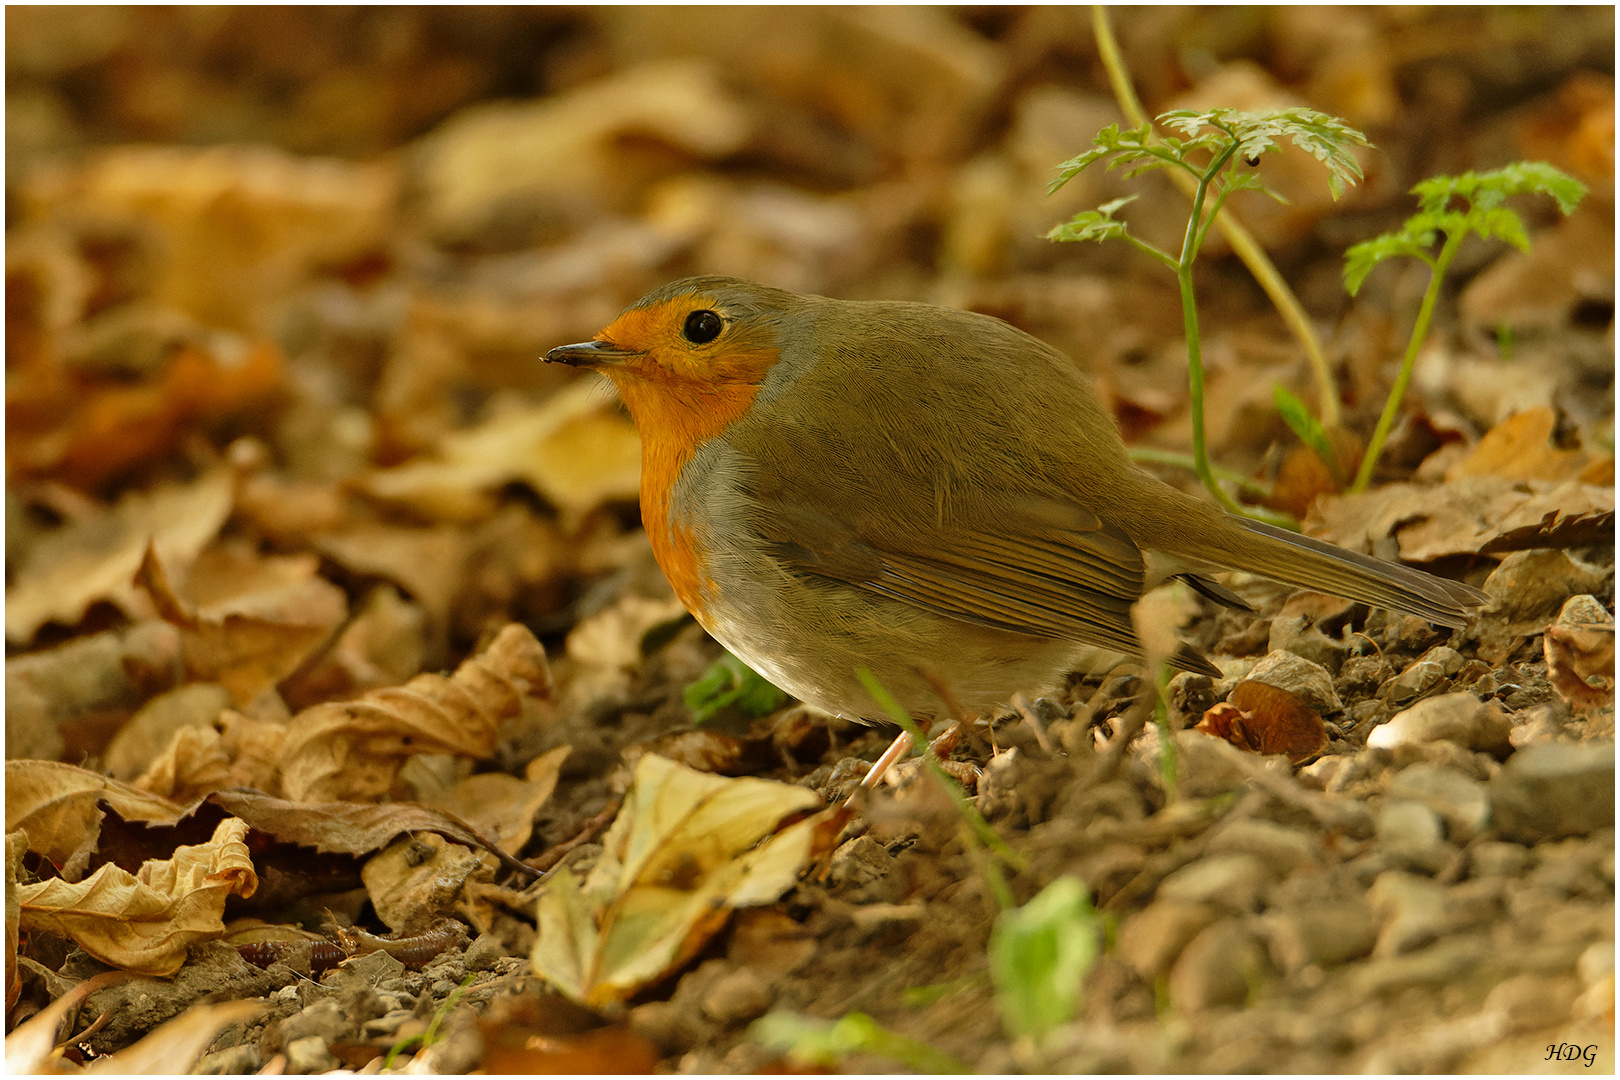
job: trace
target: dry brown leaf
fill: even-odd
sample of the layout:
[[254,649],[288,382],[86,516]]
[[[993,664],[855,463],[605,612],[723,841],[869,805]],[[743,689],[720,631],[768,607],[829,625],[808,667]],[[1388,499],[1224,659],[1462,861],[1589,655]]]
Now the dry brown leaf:
[[561,765],[572,750],[569,746],[552,749],[529,763],[524,779],[501,773],[482,773],[464,778],[452,789],[430,803],[465,821],[493,840],[504,850],[511,853],[520,852],[530,837],[536,815],[555,789]]
[[270,473],[259,473],[246,479],[238,491],[236,510],[239,518],[273,541],[286,546],[306,544],[316,535],[338,531],[349,523],[349,504],[345,492],[333,483],[308,480],[296,480]]
[[640,180],[634,160],[621,152],[620,140],[627,135],[654,139],[702,157],[719,157],[740,147],[748,132],[748,116],[711,66],[691,59],[645,64],[549,99],[520,104],[494,103],[467,108],[423,141],[419,156],[426,213],[436,228],[452,236],[470,235],[489,225],[494,216],[517,205],[545,205],[552,214],[572,209],[582,214],[617,206]]
[[399,586],[423,607],[436,627],[448,626],[451,606],[462,585],[470,543],[463,531],[452,525],[423,529],[369,524],[315,539],[314,548],[351,572],[380,576]]
[[60,868],[94,851],[101,818],[96,803],[104,798],[125,820],[172,824],[186,813],[182,805],[86,769],[58,762],[25,760],[5,762],[6,833],[27,830],[30,849]]
[[[119,779],[132,781],[166,755],[182,730],[207,730],[208,735],[218,738],[212,726],[231,701],[224,687],[214,682],[189,683],[148,700],[114,736],[104,755],[103,767],[107,773]],[[154,788],[136,783],[147,790]]]
[[23,858],[27,850],[27,833],[19,830],[6,834],[4,975],[6,1009],[8,1014],[15,1003],[20,989],[17,952],[20,934],[20,908],[16,891]]
[[545,1027],[532,1028],[498,1020],[479,1019],[479,1027],[484,1045],[481,1067],[490,1074],[607,1074],[631,1075],[655,1073],[662,1053],[631,1025],[623,1023],[578,1034],[553,1034]]
[[161,562],[149,547],[136,577],[165,619],[181,627],[187,666],[192,679],[222,683],[240,707],[291,673],[345,618],[348,603],[344,592],[318,575],[319,559],[313,555],[261,557],[238,541],[215,546],[199,555],[188,576],[185,598],[171,586]]
[[[1286,512],[1297,518],[1304,517],[1318,496],[1340,492],[1341,486],[1327,465],[1315,451],[1301,444],[1290,450],[1279,467],[1277,477],[1266,505]],[[1341,476],[1351,476],[1362,453],[1361,441],[1352,433],[1340,427],[1328,430],[1328,438],[1337,455]]]
[[1538,481],[1516,482],[1493,476],[1466,477],[1437,487],[1393,483],[1358,495],[1319,497],[1304,525],[1307,533],[1356,551],[1374,553],[1386,537],[1395,536],[1402,561],[1420,563],[1455,555],[1473,555],[1492,540],[1521,528],[1541,524],[1548,514],[1569,517],[1614,511],[1614,491],[1573,481],[1554,486]]
[[495,853],[505,867],[533,877],[534,873],[500,849],[495,842],[464,821],[445,811],[406,803],[379,805],[347,803],[295,803],[251,791],[215,791],[204,800],[245,821],[254,829],[275,837],[280,842],[311,848],[320,853],[363,855],[378,851],[404,833],[433,833],[467,846]]
[[179,630],[160,620],[152,619],[118,630],[79,637],[52,649],[7,658],[5,691],[7,758],[60,759],[64,745],[63,725],[91,713],[133,710],[145,698],[174,685],[184,674]]
[[732,908],[772,903],[792,884],[813,854],[819,815],[806,816],[822,802],[810,789],[749,777],[726,779],[693,770],[649,753],[636,764],[633,783],[616,820],[603,839],[604,853],[583,883],[565,867],[555,871],[539,897],[538,935],[531,958],[534,970],[564,994],[595,1008],[620,1000],[664,976],[692,957],[724,924]]
[[213,727],[184,729],[175,733],[165,750],[134,783],[137,787],[179,802],[193,800],[212,791],[242,786],[269,791],[279,790],[279,761],[287,727],[286,723],[249,716],[227,709],[218,716]]
[[9,642],[25,645],[42,625],[53,620],[70,626],[78,622],[92,602],[108,600],[135,616],[142,613],[134,577],[149,543],[165,565],[178,571],[189,566],[225,522],[232,504],[232,476],[228,470],[216,470],[187,485],[165,485],[149,493],[130,493],[101,518],[63,528],[40,543],[16,572],[16,585],[6,591],[6,631]]
[[189,1071],[225,1027],[243,1022],[263,1012],[266,1006],[262,1001],[240,1000],[190,1006],[178,1017],[162,1025],[129,1047],[101,1058],[84,1071],[92,1075],[171,1075]]
[[484,519],[493,511],[493,490],[512,481],[523,480],[562,511],[565,521],[575,520],[608,500],[633,501],[639,491],[640,447],[636,432],[594,382],[580,379],[536,405],[506,409],[477,427],[449,434],[438,446],[435,460],[418,460],[370,474],[362,487],[375,498],[406,505],[430,517],[450,522]]
[[315,663],[285,680],[278,688],[290,708],[297,709],[323,702],[347,698],[377,687],[400,684],[421,670],[426,656],[426,616],[422,607],[405,599],[391,584],[379,584],[367,594],[356,614],[329,650],[323,651]]
[[1589,462],[1589,456],[1581,449],[1564,450],[1553,447],[1550,442],[1556,423],[1556,415],[1550,407],[1538,406],[1514,414],[1488,431],[1468,455],[1447,470],[1447,481],[1469,476],[1495,476],[1510,480],[1536,479],[1556,483],[1577,477]]
[[322,704],[303,711],[290,722],[281,760],[283,790],[295,801],[380,798],[389,792],[401,765],[413,754],[446,753],[478,758],[493,752],[499,722],[521,714],[525,696],[544,698],[550,694],[550,677],[543,649],[525,627],[509,623],[482,653],[465,661],[450,678],[432,674],[419,675],[402,687],[376,689],[350,702]]
[[62,1070],[63,1059],[58,1047],[60,1029],[69,1016],[75,1012],[93,992],[136,978],[132,973],[121,971],[113,971],[94,976],[79,983],[7,1035],[5,1042],[6,1067],[9,1074],[59,1074]]
[[227,145],[204,147],[131,145],[105,150],[77,167],[39,172],[21,194],[36,216],[46,216],[61,208],[154,235],[151,297],[210,326],[249,332],[260,330],[291,287],[312,268],[356,257],[385,241],[393,220],[398,187],[398,165],[390,160],[362,163],[297,156],[265,146]]
[[172,859],[146,862],[134,876],[110,862],[76,885],[57,878],[18,888],[22,927],[66,935],[93,957],[126,970],[161,976],[173,974],[184,963],[188,943],[220,936],[224,931],[223,912],[227,895],[251,897],[258,882],[245,842],[248,825],[239,819],[222,820],[208,844],[178,847]]
[[403,836],[365,861],[361,874],[368,896],[379,918],[396,933],[413,934],[426,930],[431,924],[453,916],[470,881],[490,881],[490,867],[481,855],[434,832],[418,836]]
[[1328,739],[1322,716],[1291,692],[1253,680],[1243,680],[1233,690],[1226,701],[1208,710],[1196,726],[1196,730],[1225,740],[1233,745],[1262,755],[1283,754],[1298,764],[1320,753]]
[[78,487],[91,490],[141,464],[174,451],[189,428],[234,415],[264,401],[280,387],[285,372],[279,350],[268,342],[244,350],[243,356],[229,360],[194,344],[181,348],[159,382],[135,387],[116,386],[91,392],[62,432],[50,432],[21,453],[31,473],[49,472]]

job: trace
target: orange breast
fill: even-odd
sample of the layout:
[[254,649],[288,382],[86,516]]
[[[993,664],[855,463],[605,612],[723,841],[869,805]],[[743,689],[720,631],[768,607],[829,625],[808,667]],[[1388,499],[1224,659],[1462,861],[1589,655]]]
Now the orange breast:
[[705,585],[712,585],[701,544],[688,523],[698,508],[674,505],[676,482],[698,447],[722,431],[750,408],[758,387],[741,383],[695,384],[687,380],[638,372],[610,372],[637,425],[642,441],[642,467],[640,497],[643,522],[657,561],[683,604],[702,621],[704,617],[702,592]]

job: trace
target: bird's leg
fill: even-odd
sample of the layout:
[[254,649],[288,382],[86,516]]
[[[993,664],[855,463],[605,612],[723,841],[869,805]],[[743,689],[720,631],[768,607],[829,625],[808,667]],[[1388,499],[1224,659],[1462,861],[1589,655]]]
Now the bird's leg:
[[862,791],[872,789],[880,782],[890,767],[906,755],[912,747],[912,739],[909,733],[902,731],[869,770],[852,799]]

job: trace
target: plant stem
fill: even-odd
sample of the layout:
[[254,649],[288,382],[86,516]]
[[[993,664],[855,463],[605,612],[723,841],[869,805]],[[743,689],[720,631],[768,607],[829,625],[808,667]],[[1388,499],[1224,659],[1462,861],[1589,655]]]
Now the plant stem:
[[[1235,253],[1249,269],[1305,351],[1318,391],[1318,408],[1323,425],[1331,427],[1341,426],[1342,418],[1336,386],[1320,343],[1302,306],[1262,249],[1245,228],[1228,215],[1216,217],[1216,223]],[[1150,121],[1133,87],[1104,5],[1094,5],[1092,11],[1095,40],[1114,94],[1128,122],[1138,127]],[[1196,182],[1173,169],[1170,174],[1173,182],[1190,194]]]
[[1208,458],[1205,427],[1204,390],[1204,376],[1198,332],[1198,323],[1190,267],[1182,267],[1177,274],[1181,296],[1186,336],[1186,344],[1189,368],[1189,407],[1192,426],[1192,445],[1195,472],[1205,487],[1223,508],[1234,514],[1242,514],[1243,510],[1220,486],[1214,475]]
[[1363,492],[1369,484],[1377,461],[1398,413],[1413,372],[1420,347],[1426,338],[1445,273],[1467,233],[1465,228],[1449,234],[1431,268],[1431,278],[1420,305],[1401,367],[1350,489],[1351,494]]

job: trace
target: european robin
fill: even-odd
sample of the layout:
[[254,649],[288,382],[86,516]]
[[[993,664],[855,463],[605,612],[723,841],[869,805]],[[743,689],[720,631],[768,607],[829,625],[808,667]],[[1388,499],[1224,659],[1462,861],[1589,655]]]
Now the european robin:
[[[1232,515],[1160,482],[1131,464],[1118,429],[1080,368],[1063,353],[993,317],[918,303],[840,300],[793,293],[726,277],[694,277],[659,287],[630,306],[591,341],[552,349],[545,359],[600,371],[613,381],[642,436],[641,511],[654,553],[677,595],[708,633],[775,685],[816,707],[851,718],[884,717],[854,675],[864,665],[913,716],[938,714],[940,702],[924,671],[937,672],[969,711],[984,713],[1019,692],[1040,693],[1071,670],[1094,670],[1142,653],[1130,607],[1148,588],[1174,574],[1221,603],[1243,602],[1201,575],[1231,569],[1412,614],[1455,628],[1486,598],[1470,587]],[[1220,675],[1213,665],[1184,644],[1168,661],[1180,669]]]

